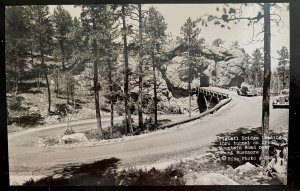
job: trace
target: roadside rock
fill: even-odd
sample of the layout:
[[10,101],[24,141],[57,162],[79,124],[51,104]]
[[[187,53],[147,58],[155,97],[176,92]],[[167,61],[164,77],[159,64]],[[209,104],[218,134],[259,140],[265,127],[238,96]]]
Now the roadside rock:
[[84,133],[73,133],[75,134],[65,135],[63,136],[60,141],[63,143],[67,144],[72,143],[84,142],[88,141],[88,140]]
[[240,172],[244,172],[242,173],[247,172],[253,170],[257,167],[252,164],[248,162],[243,165],[239,166],[233,170],[236,172],[236,171]]
[[226,176],[223,175],[218,173],[198,174],[200,173],[191,173],[185,176],[186,181],[186,185],[239,185],[239,184]]
[[54,179],[58,179],[62,177],[64,177],[60,174],[56,174],[51,177]]

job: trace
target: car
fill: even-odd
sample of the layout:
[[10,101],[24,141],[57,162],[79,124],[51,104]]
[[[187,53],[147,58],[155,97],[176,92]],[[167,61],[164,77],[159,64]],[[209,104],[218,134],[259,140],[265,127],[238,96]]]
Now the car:
[[281,89],[279,96],[275,97],[275,99],[274,99],[272,104],[273,108],[288,108],[289,106],[289,89],[283,89],[282,91]]
[[258,91],[255,89],[249,89],[248,93],[247,91],[247,96],[257,96],[258,95]]
[[248,87],[244,86],[241,87],[241,88],[237,90],[237,94],[241,96],[245,96],[248,94],[246,92],[248,91]]
[[257,90],[252,88],[248,88],[247,86],[242,86],[241,88],[237,90],[237,94],[243,96],[248,96],[248,97],[252,96],[256,96],[258,95]]
[[232,86],[228,88],[230,89],[228,90],[236,91],[240,89],[236,86]]

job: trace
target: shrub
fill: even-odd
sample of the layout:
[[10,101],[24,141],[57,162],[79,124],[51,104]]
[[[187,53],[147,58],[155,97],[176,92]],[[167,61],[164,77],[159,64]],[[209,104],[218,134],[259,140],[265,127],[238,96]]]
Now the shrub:
[[14,123],[19,126],[24,127],[30,127],[44,124],[44,118],[40,116],[42,115],[39,113],[31,113],[22,116],[14,117],[9,117],[7,122],[9,126],[10,125]]
[[76,133],[72,128],[67,128],[64,133],[64,135],[70,135]]
[[55,145],[59,143],[59,139],[56,137],[48,137],[44,139],[43,142],[45,145],[51,146]]
[[153,186],[164,185],[184,185],[184,180],[182,179],[183,175],[184,175],[182,170],[178,169],[174,169],[168,168],[165,170],[158,170],[154,168],[148,170],[129,168],[130,169],[121,171],[119,178],[123,180],[122,182],[123,184],[121,185],[132,185],[136,186],[149,185]]
[[107,103],[101,103],[100,106],[100,110],[107,112],[110,112],[110,109],[107,108],[109,107]]
[[98,129],[89,129],[91,130],[87,130],[83,131],[83,132],[89,141],[90,140],[101,140],[101,137],[98,132]]
[[148,129],[146,130],[152,131],[156,129],[156,127],[154,123],[154,116],[150,116],[150,117],[145,119],[144,121],[144,125],[143,125],[145,129]]
[[119,99],[115,104],[115,108],[116,112],[119,116],[123,116],[124,112],[125,114],[125,109],[123,104]]
[[22,102],[26,99],[23,97],[19,96],[15,96],[9,100],[8,105],[8,109],[12,111],[25,111],[29,109],[27,108],[23,106],[22,107]]

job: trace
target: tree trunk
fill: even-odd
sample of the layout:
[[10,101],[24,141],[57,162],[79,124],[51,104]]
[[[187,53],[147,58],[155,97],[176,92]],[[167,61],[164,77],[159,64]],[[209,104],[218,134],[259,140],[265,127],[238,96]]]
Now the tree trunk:
[[270,4],[268,3],[264,3],[264,63],[264,72],[263,93],[263,97],[262,118],[262,143],[261,160],[261,164],[262,166],[266,166],[268,164],[269,160],[269,150],[268,145],[269,145],[268,141],[269,133],[269,116],[270,88],[271,67],[270,50],[270,43],[271,39],[270,30]]
[[188,84],[189,92],[189,117],[191,117],[191,95],[192,97],[191,92],[192,94],[191,89],[191,69],[190,56],[189,57],[189,71],[188,76],[189,74],[188,78],[189,80]]
[[189,37],[188,44],[188,80],[189,96],[189,117],[191,117],[191,65],[190,52],[190,48],[191,40]]
[[110,127],[109,132],[111,138],[112,136],[112,131],[114,124],[114,115],[113,117],[114,110],[113,95],[113,89],[112,74],[112,64],[110,60],[111,59],[108,59],[109,71],[109,81],[110,87],[109,85],[110,94],[109,92],[110,97],[110,101],[111,113]]
[[152,61],[153,73],[154,93],[153,103],[154,105],[154,124],[156,128],[157,126],[157,89],[156,74],[155,60],[154,49],[152,52]]
[[43,34],[39,33],[39,41],[40,51],[41,61],[41,65],[44,71],[46,80],[47,91],[48,93],[48,114],[50,113],[51,109],[51,95],[50,86],[49,82],[48,77],[47,67],[44,62],[44,55],[43,48],[42,35]]
[[64,44],[62,40],[60,42],[61,50],[62,62],[62,66],[63,72],[65,72],[65,68],[64,55]]
[[124,80],[124,93],[125,111],[125,133],[127,133],[128,128],[131,135],[133,132],[131,124],[131,118],[128,118],[131,116],[130,112],[131,112],[129,107],[128,106],[128,102],[129,98],[128,94],[129,84],[128,77],[129,79],[129,72],[128,59],[127,40],[127,34],[126,29],[127,31],[125,16],[125,6],[123,3],[122,8],[122,12],[123,30],[123,34],[124,50],[123,55],[124,53],[124,73],[125,71]]
[[279,95],[280,89],[279,78],[279,74],[277,72],[277,92]]
[[51,95],[50,86],[49,82],[48,77],[47,67],[44,62],[44,56],[41,50],[41,64],[45,73],[46,82],[48,95],[48,113],[50,113],[51,109]]
[[218,84],[218,68],[217,63],[218,63],[215,59],[215,67],[216,77],[215,75],[216,79],[216,83],[215,86],[219,85]]
[[282,77],[283,81],[282,79],[283,89],[286,87],[285,82],[285,76],[286,78],[285,74],[286,70],[285,72],[285,63],[283,63],[283,73]]
[[16,74],[15,79],[15,95],[17,95],[18,89],[18,74]]
[[98,80],[98,67],[97,58],[94,62],[94,92],[95,96],[94,94],[95,100],[95,108],[96,112],[97,126],[98,132],[100,137],[103,137],[103,134],[101,120],[100,108],[99,97],[99,85],[100,87]]
[[138,81],[139,87],[139,93],[138,110],[138,123],[140,131],[142,128],[143,130],[143,113],[142,109],[143,95],[143,60],[142,49],[143,45],[142,38],[142,17],[141,8],[141,4],[138,4],[139,18],[139,45],[140,43],[139,52],[139,83]]
[[59,69],[57,69],[57,77],[56,90],[57,90],[56,92],[56,96],[58,99],[59,95]]
[[36,73],[37,78],[36,82],[37,80],[37,88],[40,89],[40,73],[39,71],[37,75]]
[[255,73],[255,80],[254,87],[257,87],[258,80],[257,79],[257,73]]
[[76,105],[75,94],[75,85],[76,84],[72,83],[71,93],[73,105],[73,106],[75,110]]
[[34,64],[33,55],[33,49],[32,51],[33,47],[31,45],[31,60],[32,64]]
[[65,79],[66,81],[66,88],[67,100],[67,104],[70,104],[70,90],[69,77],[67,74]]

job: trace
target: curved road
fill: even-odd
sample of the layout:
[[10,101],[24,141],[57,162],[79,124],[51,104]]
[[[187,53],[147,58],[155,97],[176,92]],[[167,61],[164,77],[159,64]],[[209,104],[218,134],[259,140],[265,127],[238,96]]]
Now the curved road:
[[[137,166],[148,166],[168,163],[172,161],[195,156],[209,150],[210,145],[216,138],[217,134],[237,129],[242,127],[253,128],[261,126],[261,118],[262,96],[254,97],[242,97],[231,91],[217,88],[212,88],[214,90],[230,94],[233,100],[213,114],[198,120],[184,124],[179,127],[175,127],[146,135],[137,136],[132,139],[126,140],[119,142],[95,146],[71,147],[39,147],[35,145],[40,138],[62,132],[61,125],[26,130],[26,131],[12,133],[8,135],[9,145],[9,163],[11,176],[28,175],[42,175],[51,174],[52,169],[60,165],[71,163],[89,163],[113,157],[120,158],[120,167]],[[270,108],[270,129],[279,128],[287,129],[288,123],[288,109],[274,109]],[[77,123],[72,127],[76,130],[90,128],[95,126],[95,120],[87,120]],[[167,118],[182,119],[182,116],[166,116]],[[108,119],[104,121],[104,126],[109,123]]]

